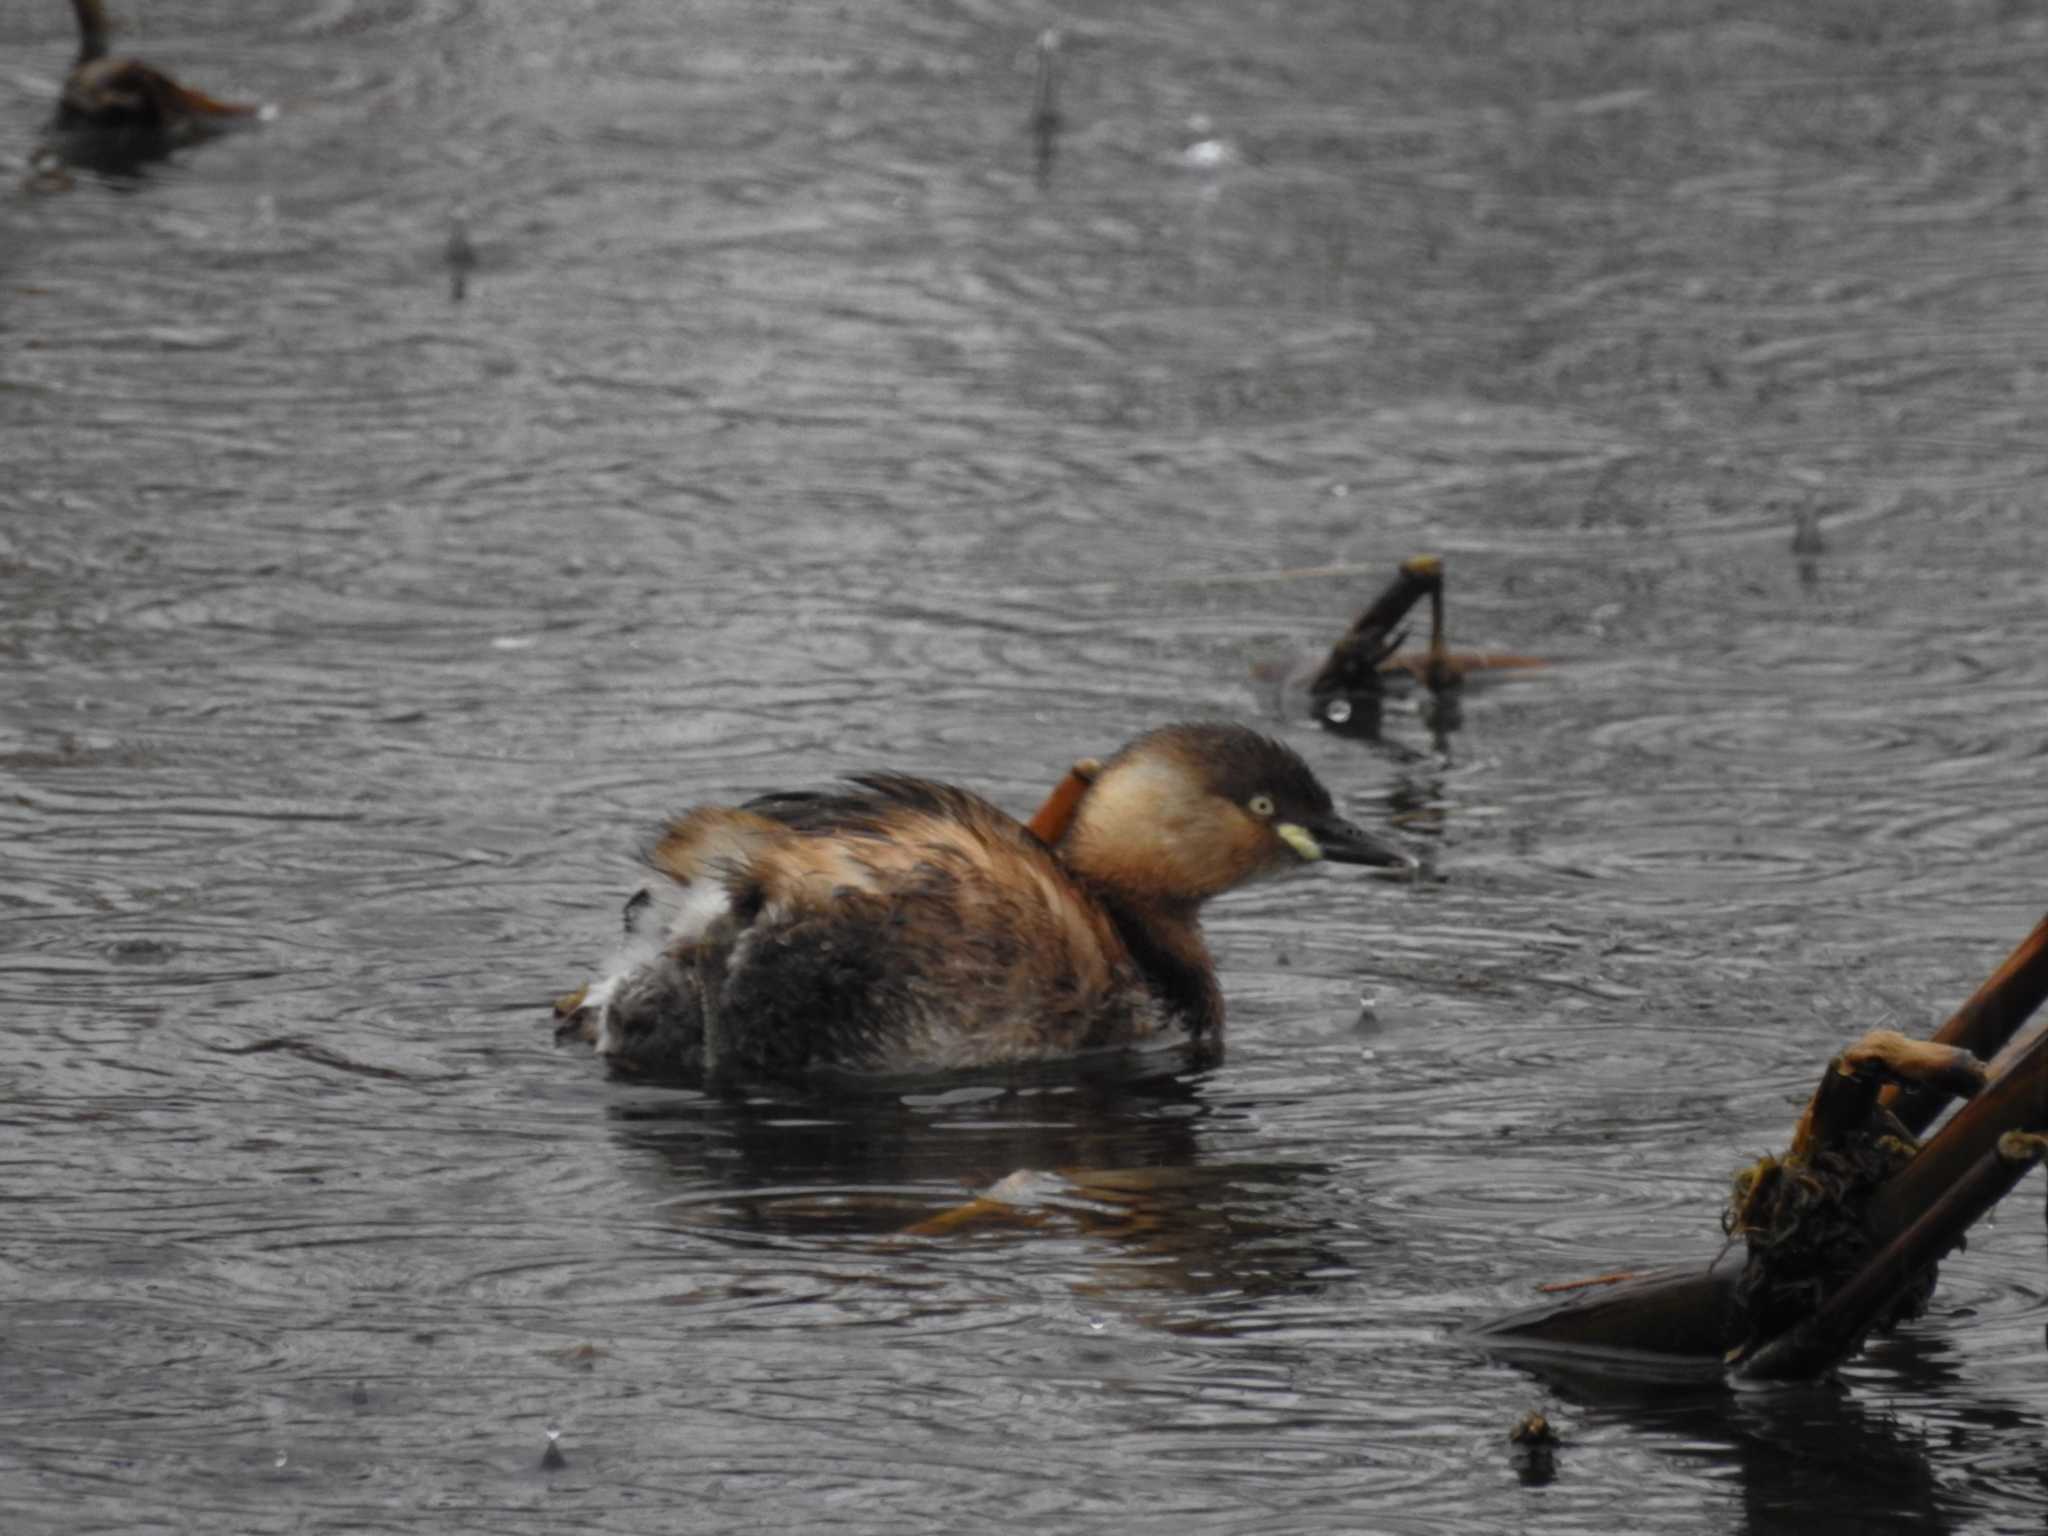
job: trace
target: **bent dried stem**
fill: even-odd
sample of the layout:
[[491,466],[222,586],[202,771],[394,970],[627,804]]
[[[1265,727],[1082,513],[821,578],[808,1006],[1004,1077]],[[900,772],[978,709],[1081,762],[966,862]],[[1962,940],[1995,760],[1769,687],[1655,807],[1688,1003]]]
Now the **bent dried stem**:
[[1395,628],[1425,593],[1436,598],[1439,634],[1441,630],[1442,561],[1426,554],[1404,561],[1391,581],[1339,639],[1310,683],[1310,698],[1317,720],[1329,728],[1356,735],[1377,736],[1384,689],[1381,669],[1393,657],[1402,637]]

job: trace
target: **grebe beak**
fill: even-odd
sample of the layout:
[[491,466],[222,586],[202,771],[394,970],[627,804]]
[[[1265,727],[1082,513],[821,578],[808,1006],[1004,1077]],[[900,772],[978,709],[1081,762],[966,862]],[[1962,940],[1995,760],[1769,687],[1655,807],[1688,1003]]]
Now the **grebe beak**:
[[1331,813],[1309,824],[1285,822],[1275,824],[1275,832],[1306,861],[1326,860],[1330,862],[1403,869],[1419,868],[1418,860],[1374,838],[1346,819]]

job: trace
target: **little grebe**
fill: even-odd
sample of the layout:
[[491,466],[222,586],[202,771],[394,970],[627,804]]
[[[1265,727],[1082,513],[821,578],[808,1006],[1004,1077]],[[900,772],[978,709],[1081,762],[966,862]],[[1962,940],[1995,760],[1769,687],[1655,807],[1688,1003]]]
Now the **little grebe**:
[[833,1072],[883,1074],[1000,1066],[1108,1049],[1218,1043],[1223,1001],[1197,921],[1201,904],[1226,890],[1318,860],[1395,867],[1413,863],[1337,815],[1328,792],[1292,749],[1237,725],[1180,724],[1146,733],[1104,763],[1083,762],[1028,828],[984,799],[954,787],[890,773],[856,777],[840,792],[769,794],[738,807],[701,806],[670,825],[650,856],[663,881],[627,903],[629,951],[600,982],[560,1003],[558,1038],[583,1038],[620,1074],[686,1081],[798,1081]]
[[108,25],[101,0],[72,0],[81,35],[78,58],[66,78],[51,127],[56,149],[65,159],[117,169],[164,157],[176,148],[202,140],[234,124],[264,116],[265,108],[221,101],[184,86],[156,68],[133,58],[108,56]]

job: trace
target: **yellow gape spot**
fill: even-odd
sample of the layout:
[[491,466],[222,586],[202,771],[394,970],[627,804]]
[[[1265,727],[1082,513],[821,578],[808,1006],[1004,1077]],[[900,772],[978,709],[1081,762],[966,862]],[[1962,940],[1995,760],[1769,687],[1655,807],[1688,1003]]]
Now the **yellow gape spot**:
[[1284,822],[1275,824],[1275,832],[1306,861],[1317,861],[1323,857],[1323,850],[1314,836],[1299,824]]

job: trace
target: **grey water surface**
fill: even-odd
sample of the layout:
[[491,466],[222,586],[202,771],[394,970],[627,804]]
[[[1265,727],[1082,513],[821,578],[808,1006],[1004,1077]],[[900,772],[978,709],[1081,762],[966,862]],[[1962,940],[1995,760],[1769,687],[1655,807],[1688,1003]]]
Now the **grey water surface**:
[[[1710,1254],[1729,1172],[1780,1143],[1829,1050],[1872,1024],[1929,1028],[2027,931],[2048,896],[2048,15],[1999,0],[1711,4],[1711,0],[846,5],[814,0],[160,0],[122,4],[122,45],[220,95],[275,101],[277,120],[126,179],[21,186],[73,42],[60,0],[6,0],[0,26],[0,1531],[1675,1532],[2037,1529],[2048,1510],[2048,1245],[2031,1183],[1947,1267],[1931,1314],[1824,1386],[1765,1394],[1541,1376],[1474,1352],[1457,1334],[1551,1280]],[[605,958],[647,834],[686,805],[886,765],[952,777],[1025,814],[1069,763],[1166,719],[1209,713],[1259,720],[1307,753],[1353,813],[1427,860],[1419,882],[1324,870],[1222,902],[1211,927],[1233,1021],[1223,1064],[1171,1084],[918,1089],[858,1103],[739,1103],[616,1083],[552,1040],[547,1005]],[[1403,556],[1446,556],[1454,642],[1542,655],[1552,667],[1473,690],[1443,746],[1404,703],[1378,746],[1318,735],[1276,676],[1326,646]],[[1031,136],[1038,35],[1057,27],[1059,142],[1042,177]],[[1568,1436],[1548,1484],[1510,1462],[1505,1431],[1538,1407]],[[954,1210],[1021,1169],[1022,1209]]]

